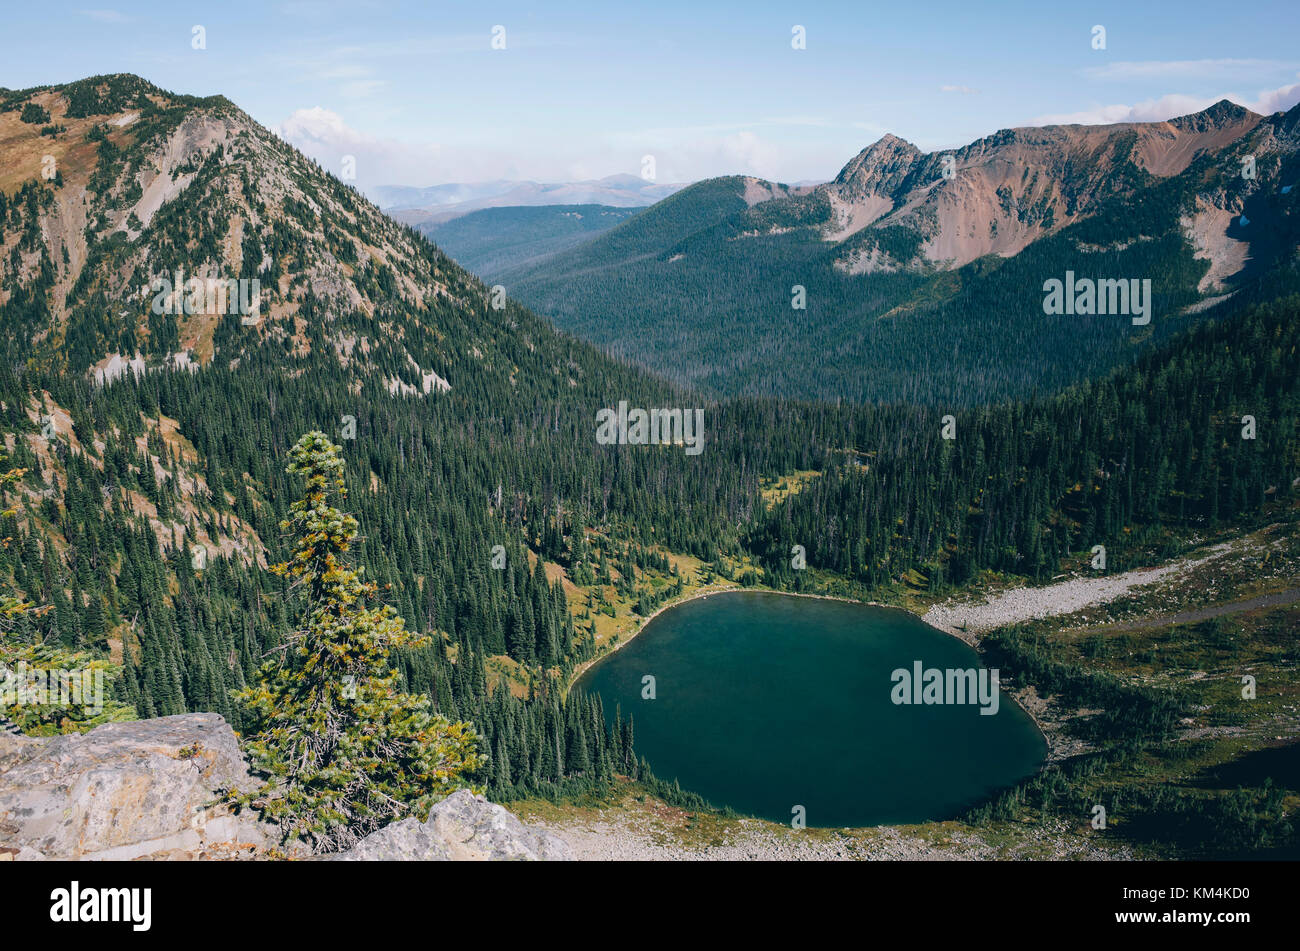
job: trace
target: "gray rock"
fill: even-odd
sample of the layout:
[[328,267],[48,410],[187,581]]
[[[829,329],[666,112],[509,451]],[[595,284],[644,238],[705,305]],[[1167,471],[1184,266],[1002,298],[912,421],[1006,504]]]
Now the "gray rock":
[[321,856],[322,860],[331,861],[449,861],[451,857],[447,845],[436,837],[426,825],[415,818],[408,818],[382,828],[363,839],[350,850]]
[[408,861],[570,860],[573,856],[567,843],[547,831],[527,827],[508,811],[467,790],[460,790],[434,806],[424,824],[410,817],[369,835],[349,851],[328,856],[328,860],[345,861],[397,860]]
[[[82,859],[95,860],[226,858],[260,856],[279,839],[275,827],[232,813],[224,803],[226,790],[254,790],[259,781],[251,777],[232,729],[218,714],[191,714],[101,726],[83,735],[37,738],[0,734],[0,860]],[[528,828],[503,808],[462,789],[435,806],[425,823],[411,817],[373,833],[349,852],[328,858],[346,860],[570,860],[569,846],[549,832]],[[285,849],[289,855],[305,855],[304,845]]]
[[257,781],[251,778],[232,729],[218,714],[193,714],[103,725],[86,734],[43,738],[0,736],[0,845],[26,847],[52,858],[107,859],[123,860],[170,851],[196,852],[218,846],[239,850],[263,845],[267,840],[267,828],[249,819],[233,816],[221,802],[222,790],[254,788]]

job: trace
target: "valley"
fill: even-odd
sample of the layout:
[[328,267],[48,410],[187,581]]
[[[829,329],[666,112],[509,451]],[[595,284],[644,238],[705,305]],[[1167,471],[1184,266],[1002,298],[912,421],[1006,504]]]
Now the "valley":
[[472,212],[444,223],[418,224],[417,229],[464,267],[488,281],[491,274],[519,267],[539,265],[553,255],[586,241],[633,217],[641,209],[589,204],[491,208]]
[[[1293,193],[1297,108],[1264,116],[1225,102],[1168,122],[1005,130],[941,156],[886,135],[824,185],[783,186],[746,175],[703,180],[640,210],[593,205],[479,209],[422,232],[399,222],[225,98],[177,95],[131,73],[0,92],[0,418],[5,458],[0,558],[6,662],[103,669],[109,688],[102,708],[20,706],[8,714],[27,742],[163,720],[216,715],[262,781],[296,793],[230,800],[293,833],[309,854],[348,853],[464,784],[569,840],[581,856],[631,858],[1293,858],[1300,793],[1281,765],[1296,742],[1297,492],[1300,487],[1300,310]],[[910,610],[897,645],[931,644],[957,668],[996,668],[1016,700],[1045,733],[1048,747],[923,810],[858,810],[884,754],[857,750],[829,828],[777,826],[761,779],[726,785],[746,767],[816,746],[801,775],[835,767],[836,750],[801,742],[816,703],[854,696],[850,680],[818,697],[815,677],[859,671],[866,603]],[[584,687],[654,651],[660,632],[720,601],[758,598],[787,604],[780,622],[708,620],[663,661],[679,677],[759,670],[802,671],[789,708],[742,696],[730,710],[764,709],[779,746],[742,749],[698,682],[683,720],[654,728],[613,693]],[[296,715],[344,718],[363,779],[337,785],[324,757],[300,773],[284,766],[284,721]],[[1068,275],[1141,282],[1126,314],[1044,313],[1045,281]],[[690,723],[722,746],[712,755],[671,748]],[[405,724],[398,755],[376,754],[374,723]],[[824,713],[839,725],[846,743],[870,717],[851,704]],[[181,306],[155,306],[156,282],[184,272]],[[651,439],[627,407],[674,407]],[[246,287],[253,322],[210,291]],[[754,631],[770,634],[769,648],[729,653]],[[384,814],[351,799],[370,781]],[[896,725],[881,732],[903,750],[911,734]],[[312,775],[312,808],[292,813]],[[1254,154],[1258,177],[1230,178]],[[828,652],[835,626],[849,663]],[[297,857],[269,844],[257,858]],[[960,740],[937,726],[931,746]],[[435,244],[445,232],[463,260]]]
[[[860,152],[827,184],[794,188],[741,175],[698,182],[605,233],[561,251],[541,244],[535,263],[486,258],[464,246],[469,268],[565,329],[668,378],[712,395],[964,405],[1058,389],[1132,362],[1143,351],[1205,319],[1227,318],[1254,300],[1281,292],[1295,254],[1296,112],[1264,118],[1225,101],[1168,122],[1006,129],[950,152],[927,154],[891,134]],[[1109,282],[1148,274],[1144,311],[1129,324],[1102,319],[1106,297],[1075,312],[1076,293],[1061,294],[1062,273]],[[1248,158],[1257,177],[1241,175]],[[1042,320],[1044,312],[1073,319]],[[697,319],[706,300],[709,320]]]

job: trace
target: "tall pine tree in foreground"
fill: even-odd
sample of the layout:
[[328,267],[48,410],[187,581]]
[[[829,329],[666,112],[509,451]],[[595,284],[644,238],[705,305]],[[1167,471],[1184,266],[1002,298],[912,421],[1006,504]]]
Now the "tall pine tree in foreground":
[[345,849],[378,828],[411,815],[424,818],[433,804],[461,785],[460,776],[481,764],[471,727],[430,712],[428,698],[400,692],[389,652],[426,646],[428,639],[405,630],[403,621],[390,606],[367,607],[377,590],[345,562],[358,528],[358,522],[331,503],[347,499],[340,449],[321,432],[310,432],[293,447],[287,472],[305,477],[305,495],[291,505],[291,517],[281,524],[298,535],[290,560],[270,570],[289,579],[304,598],[300,622],[263,669],[262,683],[235,695],[252,711],[255,723],[245,746],[255,766],[269,777],[269,787],[243,798],[256,803],[265,816],[280,823],[286,839],[304,840],[316,853]]

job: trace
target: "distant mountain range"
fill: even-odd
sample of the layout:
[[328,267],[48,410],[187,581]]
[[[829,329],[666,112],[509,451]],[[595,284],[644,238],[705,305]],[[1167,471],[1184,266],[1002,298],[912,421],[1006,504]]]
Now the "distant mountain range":
[[408,186],[382,186],[373,190],[379,205],[395,219],[411,225],[438,224],[479,209],[491,207],[596,204],[617,207],[645,207],[680,190],[688,183],[656,183],[630,174],[619,174],[599,179],[569,183],[545,183],[505,180],[477,183],[451,183],[421,188]]
[[[1164,122],[1006,129],[950,152],[926,153],[889,134],[850,160],[834,181],[813,187],[784,185],[746,176],[697,182],[589,241],[518,264],[486,259],[478,273],[563,328],[671,378],[719,394],[963,404],[1048,390],[1099,374],[1195,321],[1294,287],[1298,238],[1296,213],[1300,108],[1264,117],[1223,100],[1205,111]],[[1154,319],[1147,326],[1100,314],[1045,315],[1044,283],[1069,275],[1104,280],[1151,280]]]

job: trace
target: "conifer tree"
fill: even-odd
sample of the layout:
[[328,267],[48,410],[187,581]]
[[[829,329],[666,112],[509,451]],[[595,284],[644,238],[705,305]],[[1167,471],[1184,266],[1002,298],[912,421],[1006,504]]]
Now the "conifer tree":
[[[9,732],[21,731],[37,735],[83,732],[103,723],[135,719],[136,709],[108,695],[121,668],[85,652],[68,650],[57,644],[45,643],[20,622],[45,615],[52,608],[29,603],[13,591],[0,591],[0,731]],[[8,488],[19,483],[27,470],[15,467],[0,473],[0,500],[7,502]],[[29,696],[28,672],[52,690],[40,689]],[[57,679],[64,674],[76,677],[78,686],[74,692],[70,682]],[[97,696],[88,694],[85,687],[93,692],[96,682],[104,691]],[[0,548],[7,549],[12,539],[4,536],[0,541]],[[0,515],[13,517],[16,509],[7,507]],[[0,465],[6,459],[0,453]]]
[[316,853],[344,849],[387,823],[412,815],[424,818],[433,804],[461,785],[461,776],[480,765],[475,733],[467,723],[454,723],[430,711],[428,698],[402,692],[389,658],[392,650],[427,647],[428,639],[405,630],[403,621],[389,605],[369,607],[377,589],[346,563],[359,523],[332,503],[347,499],[341,450],[318,430],[303,436],[290,452],[289,473],[303,476],[307,486],[281,527],[295,530],[296,540],[290,560],[271,568],[304,594],[300,622],[263,669],[263,682],[236,695],[253,713],[254,729],[246,745],[255,766],[269,777],[270,788],[241,798],[258,804],[267,817],[280,823],[286,839],[303,839]]

